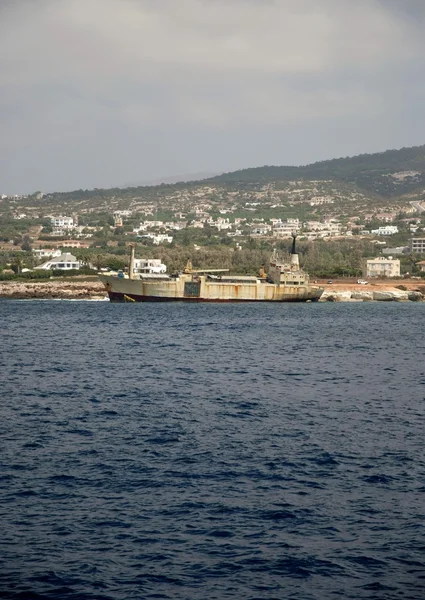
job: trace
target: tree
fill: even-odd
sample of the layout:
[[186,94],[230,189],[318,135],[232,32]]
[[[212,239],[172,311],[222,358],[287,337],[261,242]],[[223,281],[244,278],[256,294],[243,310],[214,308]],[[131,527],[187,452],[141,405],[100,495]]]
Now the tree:
[[105,265],[110,269],[114,271],[123,270],[128,265],[128,261],[124,259],[116,257],[110,256],[112,257],[107,257],[105,261]]
[[81,251],[76,254],[77,261],[78,260],[82,266],[88,267],[90,262],[90,254],[83,251]]
[[14,263],[11,265],[11,269],[16,273],[14,274],[18,274],[21,272],[23,263],[22,260],[23,259],[19,256],[16,256]]
[[248,239],[247,245],[248,249],[252,250],[257,249],[258,245],[255,239],[250,236]]
[[23,251],[30,252],[32,251],[32,249],[29,236],[25,235],[23,238],[22,245],[21,243],[21,248]]
[[93,256],[92,261],[92,262],[96,269],[100,270],[102,268],[106,266],[106,256],[102,254],[97,254]]

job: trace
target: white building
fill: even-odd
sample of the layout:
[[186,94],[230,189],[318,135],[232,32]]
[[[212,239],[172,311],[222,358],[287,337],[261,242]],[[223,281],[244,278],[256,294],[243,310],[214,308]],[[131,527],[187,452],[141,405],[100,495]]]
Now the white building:
[[66,229],[73,229],[75,225],[73,217],[61,216],[52,216],[51,219],[52,226],[55,228]]
[[139,273],[149,273],[162,274],[166,273],[167,268],[165,264],[162,263],[160,259],[134,259],[134,272]]
[[385,236],[397,234],[399,231],[397,226],[391,226],[387,225],[389,226],[383,226],[371,231],[372,234],[377,235],[381,235]]
[[305,230],[310,231],[322,232],[330,234],[338,234],[341,230],[341,223],[331,220],[323,223],[319,221],[309,221],[305,223]]
[[61,228],[60,228],[54,227],[50,235],[53,237],[63,237],[67,235],[70,230],[69,229]]
[[218,231],[227,230],[232,228],[232,224],[228,218],[218,217],[216,221],[213,220],[215,219],[209,218],[207,219],[207,223],[213,227],[217,227]]
[[172,222],[167,222],[163,225],[166,229],[175,230],[180,230],[185,229],[186,225],[187,227],[187,222],[185,221],[176,221],[178,222],[170,221]]
[[301,234],[308,239],[322,238],[336,236],[340,236],[342,232],[342,224],[339,222],[333,220],[329,220],[324,222],[316,221],[309,221],[304,223],[304,227],[305,233]]
[[312,196],[310,200],[310,205],[313,206],[325,204],[332,204],[334,203],[334,199],[330,196]]
[[148,228],[160,228],[164,226],[164,222],[159,220],[153,220],[151,221],[145,221],[144,223],[147,227]]
[[148,229],[148,227],[146,223],[140,223],[139,227],[133,229],[133,233],[139,233]]
[[128,217],[132,215],[132,211],[130,210],[117,210],[113,212],[114,217]]
[[397,247],[383,248],[382,250],[382,254],[387,256],[392,255],[400,255],[404,254],[408,251],[408,247],[406,246],[399,246]]
[[164,234],[158,234],[149,233],[142,235],[138,235],[138,237],[143,238],[151,239],[153,242],[153,244],[158,245],[162,243],[172,243],[173,239],[173,236],[171,236]]
[[64,253],[50,259],[46,262],[39,266],[35,267],[35,269],[51,270],[56,269],[66,270],[70,270],[74,269],[79,270],[80,268],[80,262],[76,258],[76,257],[69,253]]
[[376,258],[366,260],[363,271],[363,276],[367,278],[378,277],[400,277],[400,259],[394,259],[393,260],[391,256],[387,257],[381,256]]
[[299,219],[288,219],[285,221],[277,220],[279,221],[274,221],[273,226],[273,236],[278,237],[291,237],[293,233],[297,233],[300,228],[300,223]]
[[254,235],[267,235],[269,234],[271,230],[271,226],[267,224],[261,224],[263,225],[258,225],[254,226],[251,230],[251,234]]
[[83,241],[79,240],[64,240],[60,242],[61,247],[64,248],[81,248],[85,249],[90,248],[90,242]]
[[380,213],[376,214],[376,219],[387,223],[391,223],[396,218],[397,214],[398,213],[394,212],[392,213]]
[[173,236],[171,236],[164,234],[157,234],[159,235],[155,235],[152,237],[154,245],[158,245],[162,243],[172,243],[173,239]]
[[34,256],[40,259],[43,258],[51,258],[60,256],[62,253],[60,249],[45,248],[43,249],[33,249],[32,252]]

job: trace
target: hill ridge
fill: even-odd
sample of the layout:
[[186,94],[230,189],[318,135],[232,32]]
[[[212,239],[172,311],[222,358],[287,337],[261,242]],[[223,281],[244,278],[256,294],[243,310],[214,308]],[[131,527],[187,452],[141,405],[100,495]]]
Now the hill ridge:
[[[298,166],[265,165],[261,167],[252,167],[226,173],[207,180],[216,183],[244,183],[257,181],[263,183],[279,180],[305,179],[314,180],[332,179],[356,184],[361,188],[380,195],[389,196],[402,194],[423,184],[425,180],[425,145],[399,148],[370,154],[365,153],[349,157],[334,158]],[[390,178],[391,174],[412,171],[411,175],[399,178]]]

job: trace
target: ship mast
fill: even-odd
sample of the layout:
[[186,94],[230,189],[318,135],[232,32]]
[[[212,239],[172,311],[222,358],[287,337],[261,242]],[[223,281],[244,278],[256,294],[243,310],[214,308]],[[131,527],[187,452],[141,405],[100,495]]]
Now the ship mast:
[[128,274],[129,279],[134,279],[134,269],[135,249],[135,245],[131,243],[130,248],[130,256]]
[[293,242],[292,240],[291,257],[290,262],[292,271],[293,270],[298,270],[299,268],[299,259],[298,255],[296,251],[296,237],[297,237],[296,233],[292,233]]

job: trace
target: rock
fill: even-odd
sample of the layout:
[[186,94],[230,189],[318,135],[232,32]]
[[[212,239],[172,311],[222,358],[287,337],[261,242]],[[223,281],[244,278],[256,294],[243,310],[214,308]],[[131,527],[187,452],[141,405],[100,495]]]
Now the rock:
[[352,292],[352,298],[357,300],[366,301],[371,301],[374,299],[373,296],[373,292]]
[[411,301],[423,301],[424,299],[424,295],[420,292],[414,291],[410,291],[408,294],[408,299]]
[[394,301],[398,302],[407,301],[420,301],[424,299],[424,295],[419,292],[406,291],[395,289],[394,290],[378,291],[343,291],[325,290],[325,291],[320,299],[323,302],[347,302],[378,301]]
[[65,281],[57,280],[38,282],[26,282],[14,281],[0,282],[0,297],[15,299],[89,299],[93,296],[104,296],[104,289],[100,281],[82,281],[77,279],[74,281]]
[[408,292],[404,291],[394,290],[392,291],[373,291],[373,299],[377,301],[408,301]]
[[380,301],[392,301],[395,299],[394,298],[391,292],[373,292],[373,300]]
[[325,290],[321,296],[319,300],[321,302],[327,302],[325,301],[334,302],[335,300],[335,295],[333,292],[326,290]]
[[320,299],[323,303],[324,301],[333,302],[341,302],[352,301],[352,291],[329,291],[325,290]]

